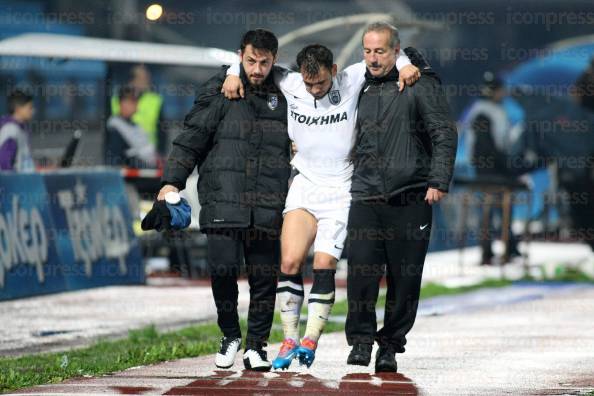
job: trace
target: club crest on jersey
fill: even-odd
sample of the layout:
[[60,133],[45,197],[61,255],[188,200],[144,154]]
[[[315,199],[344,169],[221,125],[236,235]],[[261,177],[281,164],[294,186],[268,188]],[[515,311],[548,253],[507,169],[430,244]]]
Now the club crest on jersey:
[[339,104],[341,100],[341,96],[339,91],[337,90],[333,90],[329,92],[329,100],[331,104],[335,105]]
[[273,95],[269,95],[268,100],[268,106],[270,109],[271,110],[275,110],[278,106],[278,96],[274,94]]

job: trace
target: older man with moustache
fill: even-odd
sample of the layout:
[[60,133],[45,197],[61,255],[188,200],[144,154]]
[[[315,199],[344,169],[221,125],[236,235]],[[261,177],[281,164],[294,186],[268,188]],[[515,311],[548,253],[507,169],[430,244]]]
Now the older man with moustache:
[[[352,156],[354,167],[351,189],[352,200],[348,223],[349,244],[347,289],[349,305],[346,327],[347,342],[354,346],[346,363],[367,366],[371,358],[372,346],[375,340],[379,345],[375,363],[376,372],[397,371],[395,352],[404,353],[405,337],[412,327],[416,317],[423,267],[430,236],[432,217],[432,205],[440,201],[447,192],[452,175],[457,143],[457,134],[442,87],[437,77],[423,73],[417,83],[400,93],[398,84],[399,74],[395,66],[396,55],[400,53],[398,30],[392,25],[381,22],[367,26],[362,38],[365,61],[367,65],[366,81],[361,93],[357,123],[358,133]],[[386,307],[383,328],[377,332],[375,306],[378,297],[380,281],[384,273],[384,265],[387,279]],[[429,65],[423,65],[421,70],[430,70]]]

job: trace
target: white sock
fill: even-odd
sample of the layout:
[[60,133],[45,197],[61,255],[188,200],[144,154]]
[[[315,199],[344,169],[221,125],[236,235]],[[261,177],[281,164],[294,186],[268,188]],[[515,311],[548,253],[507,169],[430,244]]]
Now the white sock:
[[279,302],[280,310],[280,315],[285,338],[291,338],[298,342],[299,339],[299,325],[300,313],[304,298],[303,295],[303,280],[301,274],[293,275],[289,275],[280,273],[277,289],[277,298]]
[[305,336],[316,342],[318,341],[328,320],[335,298],[335,284],[334,280],[335,270],[314,270],[314,283],[308,299],[308,318]]

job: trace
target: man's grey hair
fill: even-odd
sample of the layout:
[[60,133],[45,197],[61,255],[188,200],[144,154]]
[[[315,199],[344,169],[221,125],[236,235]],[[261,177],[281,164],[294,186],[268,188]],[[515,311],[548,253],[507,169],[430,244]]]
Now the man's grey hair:
[[390,32],[390,47],[394,48],[400,44],[399,33],[397,28],[391,24],[386,22],[375,22],[368,25],[362,35],[362,40],[367,33],[372,32],[379,32],[386,31]]

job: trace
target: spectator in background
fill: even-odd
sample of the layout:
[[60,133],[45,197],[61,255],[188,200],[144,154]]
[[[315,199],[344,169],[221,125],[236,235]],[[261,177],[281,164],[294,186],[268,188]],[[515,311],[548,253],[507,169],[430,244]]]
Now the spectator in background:
[[29,131],[24,124],[31,120],[34,114],[33,97],[30,95],[20,90],[14,90],[9,95],[7,101],[9,114],[0,118],[0,170],[4,170],[22,172],[31,172],[35,170],[30,148],[29,137]]
[[[507,93],[502,81],[490,72],[485,72],[481,93],[481,98],[476,101],[469,110],[466,120],[468,126],[466,138],[466,143],[469,157],[479,179],[493,180],[493,175],[499,179],[514,179],[520,176],[525,170],[512,167],[510,159],[514,153],[514,148],[521,132],[521,128],[513,127],[504,108],[503,101]],[[491,265],[494,255],[492,249],[492,233],[489,228],[487,235],[481,235],[482,259],[482,265]],[[519,256],[518,242],[511,229],[511,220],[509,230],[510,239],[504,257],[510,257]],[[491,212],[488,216],[492,218],[495,213]]]
[[[132,119],[135,123],[143,129],[149,140],[156,150],[161,155],[165,155],[167,147],[167,140],[164,128],[162,126],[162,116],[163,100],[162,96],[157,93],[152,91],[152,86],[151,75],[147,67],[143,65],[137,65],[132,68],[128,85],[136,90],[138,97],[138,101],[137,110]],[[113,96],[111,103],[112,115],[116,115],[120,114],[120,103],[117,96]]]
[[155,167],[157,163],[157,156],[154,145],[150,142],[149,137],[142,128],[133,121],[133,119],[138,107],[138,100],[137,91],[132,87],[126,86],[120,89],[118,97],[119,109],[119,115],[112,115],[108,120],[106,126],[105,155],[105,164],[112,166],[126,166],[136,168],[148,168]]
[[502,81],[490,72],[486,72],[481,90],[481,97],[471,107],[466,118],[466,122],[470,126],[467,141],[469,155],[478,175],[490,175],[494,174],[512,177],[517,176],[520,171],[510,168],[508,159],[514,152],[514,147],[521,133],[521,128],[513,127],[508,117],[503,101],[507,93]]

